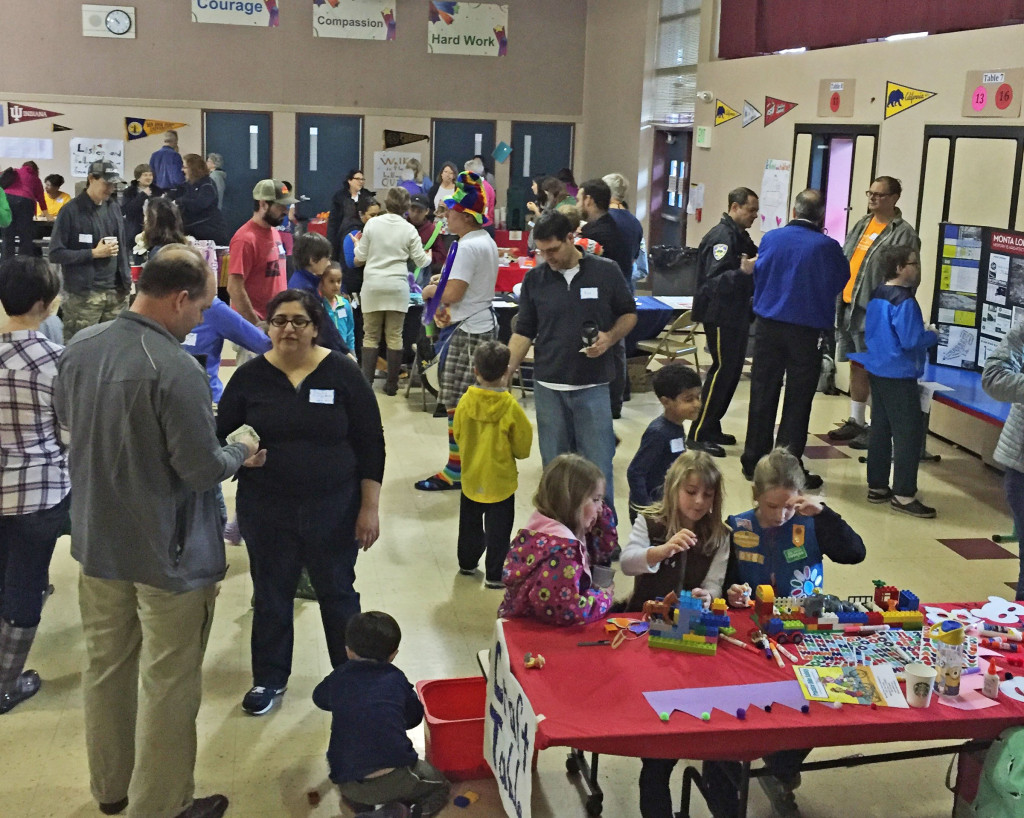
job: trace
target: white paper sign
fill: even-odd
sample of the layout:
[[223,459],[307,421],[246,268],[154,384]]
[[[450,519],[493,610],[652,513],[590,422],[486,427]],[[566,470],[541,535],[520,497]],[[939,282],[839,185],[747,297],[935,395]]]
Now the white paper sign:
[[119,175],[124,178],[124,140],[79,138],[75,137],[69,140],[69,146],[71,165],[70,176],[84,178],[88,175],[89,165],[94,161],[107,160],[113,163]]
[[446,3],[430,3],[428,23],[428,51],[432,54],[459,54],[497,57],[507,55],[508,6],[488,3],[474,3],[460,2],[456,4]]
[[396,4],[394,0],[333,0],[329,3],[321,3],[313,5],[313,32],[315,37],[345,38],[371,40],[394,40],[396,36]]
[[503,619],[496,620],[495,636],[491,656],[491,670],[488,688],[484,740],[484,756],[494,773],[506,814],[512,818],[531,818],[532,779],[531,765],[535,747],[534,743],[538,719],[520,684],[512,672],[503,630]]
[[272,27],[279,27],[279,0],[191,0],[191,14],[193,22]]
[[788,200],[791,171],[791,160],[768,159],[766,163],[763,175],[759,203],[759,212],[762,232],[767,232],[785,225],[789,221]]
[[33,159],[41,159],[48,160],[53,158],[53,139],[10,137],[0,137],[0,158],[22,159],[26,160]]
[[423,163],[422,154],[417,152],[392,151],[388,150],[374,152],[374,188],[382,202],[385,191],[389,188],[398,186],[402,180],[401,175],[410,159],[415,159]]

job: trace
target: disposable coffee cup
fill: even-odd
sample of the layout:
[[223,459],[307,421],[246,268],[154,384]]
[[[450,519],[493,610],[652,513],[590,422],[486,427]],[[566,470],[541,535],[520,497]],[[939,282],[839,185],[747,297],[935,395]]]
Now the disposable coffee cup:
[[615,570],[610,567],[597,565],[593,565],[591,568],[592,581],[594,586],[600,588],[607,588],[613,585]]
[[906,666],[904,673],[906,688],[906,699],[911,708],[926,708],[930,705],[936,674],[936,669],[922,663],[914,663]]
[[117,237],[104,237],[103,242],[107,245],[115,245],[119,243]]

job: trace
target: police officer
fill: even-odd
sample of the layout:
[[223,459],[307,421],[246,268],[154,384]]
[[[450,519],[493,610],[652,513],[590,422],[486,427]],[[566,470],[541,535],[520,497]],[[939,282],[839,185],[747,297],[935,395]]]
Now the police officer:
[[690,426],[688,448],[703,450],[716,457],[724,457],[726,453],[722,446],[736,444],[736,437],[722,432],[721,420],[727,411],[741,376],[748,341],[753,291],[753,271],[757,248],[747,232],[757,218],[759,206],[758,195],[747,187],[738,187],[728,194],[728,210],[719,223],[704,236],[698,248],[698,289],[694,300],[693,317],[703,323],[712,362],[704,382],[700,415]]

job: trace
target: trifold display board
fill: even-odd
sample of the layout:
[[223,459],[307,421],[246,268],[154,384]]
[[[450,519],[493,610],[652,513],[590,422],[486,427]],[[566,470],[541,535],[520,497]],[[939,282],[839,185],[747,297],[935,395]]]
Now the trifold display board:
[[930,352],[932,362],[936,364],[980,371],[989,355],[1012,327],[1024,321],[1024,233],[987,227],[944,223],[940,225],[937,269],[931,319],[939,330],[939,345]]

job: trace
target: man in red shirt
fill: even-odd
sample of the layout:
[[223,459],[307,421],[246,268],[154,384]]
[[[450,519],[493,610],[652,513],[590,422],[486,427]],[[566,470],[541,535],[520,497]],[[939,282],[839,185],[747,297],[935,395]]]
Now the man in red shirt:
[[287,214],[289,206],[298,201],[284,189],[281,182],[269,178],[257,183],[253,190],[253,217],[240,228],[231,239],[229,251],[229,272],[227,288],[232,308],[255,325],[265,320],[267,303],[278,293],[287,288],[286,253],[277,229]]

